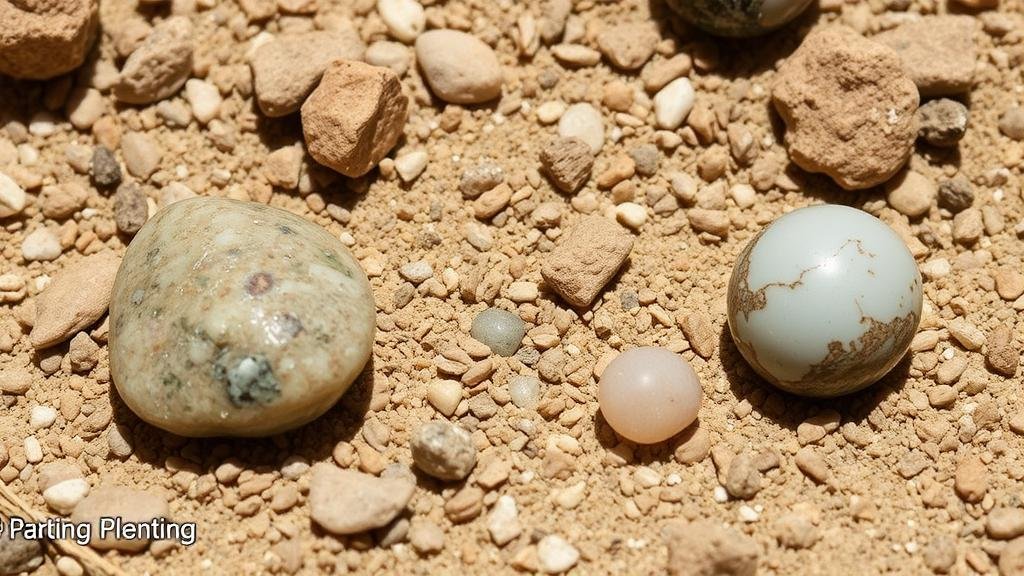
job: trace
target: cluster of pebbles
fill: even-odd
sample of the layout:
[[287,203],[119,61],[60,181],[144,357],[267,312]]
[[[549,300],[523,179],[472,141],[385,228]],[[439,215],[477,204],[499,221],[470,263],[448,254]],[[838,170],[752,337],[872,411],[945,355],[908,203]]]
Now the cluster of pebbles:
[[[1024,162],[1024,110],[1018,100],[1024,21],[1014,0],[852,2],[824,0],[790,26],[751,45],[711,37],[676,19],[658,3],[553,0],[447,3],[430,0],[266,0],[44,1],[0,0],[0,363],[0,482],[30,507],[83,523],[114,515],[198,522],[198,542],[98,539],[90,545],[129,573],[609,573],[732,574],[821,572],[1024,574],[1024,509],[1020,502],[1024,424],[1020,372],[1024,301],[1024,203],[1018,178]],[[924,305],[909,356],[873,389],[836,401],[805,401],[765,386],[727,337],[725,295],[732,262],[759,230],[792,209],[820,201],[850,204],[884,220],[907,246],[924,275]],[[694,421],[667,440],[645,447],[614,431],[598,409],[597,384],[606,372],[627,406],[629,375],[615,359],[640,346],[663,349],[643,363],[693,366],[678,385],[681,396],[705,400],[699,414],[657,414],[657,440]],[[83,558],[0,538],[0,573],[52,568],[64,576],[83,574]]]

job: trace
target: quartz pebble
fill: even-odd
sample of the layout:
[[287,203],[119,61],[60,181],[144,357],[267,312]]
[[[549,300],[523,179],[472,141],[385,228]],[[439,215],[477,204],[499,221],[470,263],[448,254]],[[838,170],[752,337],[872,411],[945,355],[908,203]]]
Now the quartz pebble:
[[192,25],[187,17],[174,16],[156,25],[151,33],[141,45],[132,52],[123,65],[118,82],[114,87],[113,93],[119,101],[131,104],[149,104],[168,98],[178,92],[185,83],[192,69],[193,48],[192,43]]
[[443,415],[448,417],[453,415],[462,399],[463,393],[462,383],[454,380],[435,380],[428,385],[426,396],[427,401]]
[[256,100],[261,112],[270,117],[284,116],[298,111],[303,102],[316,87],[327,68],[336,60],[362,60],[366,51],[365,45],[353,27],[345,27],[335,31],[315,31],[282,35],[262,45],[256,50],[250,63]]
[[109,252],[102,252],[82,259],[66,267],[56,275],[48,286],[36,299],[36,318],[29,339],[35,349],[47,348],[70,338],[76,333],[94,324],[107,310],[116,273],[121,259]]
[[395,168],[398,173],[400,178],[405,182],[411,182],[416,179],[422,174],[426,167],[429,159],[427,152],[423,150],[416,150],[398,156],[395,160]]
[[518,512],[515,500],[512,496],[506,494],[499,497],[488,516],[487,527],[492,540],[498,547],[503,546],[516,539],[522,532],[522,527],[518,519]]
[[568,232],[564,238],[547,257],[542,264],[541,273],[547,284],[571,305],[581,307],[589,306],[606,284],[611,280],[628,257],[634,242],[632,235],[609,219],[598,216],[587,216],[578,221]]
[[679,127],[691,112],[695,101],[695,92],[688,78],[677,78],[659,90],[654,97],[654,104],[656,123],[659,128],[673,130]]
[[578,138],[589,146],[592,154],[597,155],[603,147],[605,139],[603,118],[600,112],[590,104],[584,103],[570,105],[561,116],[558,125],[558,134],[563,138]]
[[610,362],[601,375],[598,392],[599,407],[605,419],[618,434],[637,443],[649,444],[663,441],[675,435],[694,422],[700,409],[702,393],[698,377],[684,358],[664,348],[641,347],[625,351]]
[[462,480],[471,472],[476,463],[476,451],[469,433],[462,428],[444,421],[436,420],[420,426],[414,433],[410,443],[413,459],[417,467],[433,477],[444,480]]
[[22,256],[28,261],[51,261],[56,259],[62,254],[62,249],[59,237],[49,228],[41,227],[25,236],[22,242],[21,248]]
[[101,486],[93,491],[76,505],[71,515],[71,521],[77,523],[88,523],[92,525],[92,537],[88,545],[98,550],[109,550],[113,549],[129,552],[136,552],[146,549],[151,541],[145,538],[119,538],[117,533],[101,533],[99,528],[100,518],[118,516],[125,522],[147,523],[158,518],[169,518],[169,509],[167,501],[161,496],[153,492],[138,490],[121,486]]
[[406,43],[412,43],[422,33],[426,26],[426,17],[425,12],[421,4],[415,0],[378,0],[377,9],[390,34],[397,39]]
[[65,515],[71,513],[77,505],[80,502],[89,494],[90,486],[88,482],[81,478],[71,478],[57,483],[45,489],[42,494],[43,499],[52,510]]
[[5,174],[0,171],[0,219],[6,218],[18,214],[25,208],[27,199],[25,191],[15,181]]
[[376,310],[366,275],[340,242],[322,228],[282,210],[248,202],[202,197],[178,202],[162,210],[141,229],[129,246],[115,284],[110,309],[110,369],[120,396],[137,415],[151,424],[184,436],[264,436],[288,430],[312,420],[331,407],[357,377],[371,354]]
[[85,59],[97,35],[99,20],[97,0],[76,0],[54,4],[27,2],[0,2],[0,21],[3,25],[0,29],[0,74],[20,78],[39,80],[52,78],[71,71],[81,65]]
[[525,332],[525,324],[516,314],[497,308],[489,308],[482,311],[475,316],[471,327],[471,334],[474,339],[487,345],[493,353],[507,357],[514,356],[519,349]]
[[217,87],[207,81],[191,78],[185,84],[185,96],[192,110],[192,114],[200,124],[206,125],[218,115],[222,102],[222,98]]
[[362,176],[371,170],[395,146],[402,134],[407,115],[408,99],[402,92],[400,81],[392,70],[359,62],[340,60],[334,62],[325,72],[319,85],[301,107],[302,125],[308,152],[316,161],[350,177]]
[[826,173],[845,189],[853,190],[868,188],[886,181],[904,165],[912,152],[918,129],[914,114],[919,104],[918,89],[903,70],[899,57],[889,48],[842,27],[828,27],[809,33],[798,50],[781,65],[772,93],[774,104],[786,125],[785,143],[791,159],[806,171]]
[[513,404],[522,409],[527,410],[535,409],[540,399],[541,393],[541,384],[538,378],[531,376],[518,375],[512,377],[508,384],[509,395]]
[[122,153],[126,167],[129,173],[143,180],[147,179],[158,169],[163,157],[163,152],[160,146],[148,133],[136,132],[130,132],[122,138]]
[[537,554],[540,570],[547,574],[560,574],[569,570],[579,561],[580,555],[578,550],[562,537],[556,534],[549,534],[541,539],[537,544]]
[[359,472],[340,469],[330,464],[320,463],[313,466],[308,498],[311,520],[329,532],[340,535],[355,534],[385,526],[404,510],[415,490],[415,484],[406,478],[379,478]]
[[476,104],[491,100],[501,95],[502,79],[501,67],[493,50],[481,40],[472,35],[461,31],[444,29],[427,31],[416,39],[415,50],[418,64],[422,68],[426,80],[435,95],[446,102],[458,104]]

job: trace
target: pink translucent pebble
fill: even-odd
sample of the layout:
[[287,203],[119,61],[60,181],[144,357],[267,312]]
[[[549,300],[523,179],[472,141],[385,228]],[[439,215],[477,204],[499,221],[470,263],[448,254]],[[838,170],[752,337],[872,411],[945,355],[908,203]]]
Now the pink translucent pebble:
[[598,393],[599,405],[605,419],[619,435],[637,443],[650,444],[666,440],[684,429],[696,420],[701,403],[702,391],[697,375],[684,358],[664,348],[652,347],[640,347],[623,352],[608,365],[601,376]]

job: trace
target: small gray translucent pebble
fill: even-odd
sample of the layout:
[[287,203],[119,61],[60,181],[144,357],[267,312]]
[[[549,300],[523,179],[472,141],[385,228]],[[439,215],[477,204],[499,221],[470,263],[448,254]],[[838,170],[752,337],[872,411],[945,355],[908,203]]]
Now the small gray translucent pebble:
[[0,536],[0,574],[7,575],[33,571],[43,563],[43,549],[38,541],[26,539],[23,535],[19,534],[12,538],[7,530],[4,530],[4,534]]
[[416,466],[429,475],[444,480],[461,480],[468,476],[476,462],[476,450],[470,434],[462,428],[445,421],[436,420],[423,425],[416,431],[411,443],[412,456]]
[[532,409],[536,407],[540,397],[540,381],[537,377],[530,376],[516,375],[509,382],[508,387],[510,398],[514,405],[522,409]]
[[496,308],[489,308],[482,311],[474,318],[471,329],[472,337],[488,346],[492,352],[505,357],[513,356],[520,348],[522,339],[525,334],[525,324],[516,314]]

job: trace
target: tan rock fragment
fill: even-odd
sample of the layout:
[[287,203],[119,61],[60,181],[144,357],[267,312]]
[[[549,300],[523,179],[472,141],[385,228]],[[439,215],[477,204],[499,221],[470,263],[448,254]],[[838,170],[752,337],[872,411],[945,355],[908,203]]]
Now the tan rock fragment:
[[370,171],[395,145],[402,134],[407,115],[408,99],[402,92],[401,84],[394,72],[387,68],[373,66],[359,62],[341,60],[333,63],[324,74],[320,84],[301,107],[302,124],[308,152],[318,162],[350,177],[359,177]]
[[138,552],[148,547],[150,540],[142,538],[135,539],[121,538],[115,533],[109,533],[101,536],[99,527],[100,519],[104,517],[120,517],[123,522],[148,522],[157,518],[169,518],[169,508],[166,499],[152,492],[143,491],[121,486],[104,486],[94,490],[77,505],[71,515],[71,522],[92,524],[92,536],[89,545],[98,550],[109,550],[114,549],[130,552]]
[[113,89],[114,96],[122,102],[133,104],[148,104],[168,98],[178,92],[187,80],[192,70],[192,25],[187,17],[172,17],[160,23],[139,47],[129,56],[121,70],[120,79]]
[[331,464],[318,464],[313,467],[308,500],[312,520],[326,530],[334,534],[354,534],[386,525],[405,508],[415,489],[415,484],[405,479],[395,478],[380,478],[354,471],[341,469]]
[[718,575],[741,576],[751,576],[756,575],[760,550],[755,540],[736,530],[728,528],[713,520],[702,520],[688,524],[681,521],[674,521],[667,524],[662,528],[661,533],[668,549],[667,571],[670,576],[714,576]]
[[910,156],[917,133],[915,113],[919,103],[918,89],[904,72],[898,56],[889,48],[842,27],[828,27],[809,34],[801,46],[780,68],[773,91],[773,103],[787,125],[785,142],[792,160],[806,171],[826,173],[845,189],[863,189],[885,182],[902,167]]
[[545,172],[551,179],[559,190],[566,193],[574,193],[580,189],[590,177],[594,159],[589,146],[583,141],[578,138],[560,138],[552,142],[541,151],[540,160]]
[[969,16],[957,15],[929,15],[905,23],[893,29],[876,35],[873,39],[893,49],[899,56],[907,73],[917,86],[922,96],[954,95],[969,91],[972,85],[977,56],[973,37],[976,29],[975,19]]
[[588,216],[579,221],[568,233],[566,238],[553,250],[544,262],[541,273],[547,284],[573,306],[587,307],[622,266],[632,249],[633,237],[614,222],[599,216]]
[[48,79],[68,72],[81,65],[94,41],[98,27],[98,2],[94,0],[0,0],[0,74],[29,79]]
[[283,35],[257,49],[251,63],[253,75],[253,86],[260,109],[267,117],[279,117],[298,111],[306,97],[314,90],[328,66],[337,59],[362,60],[367,49],[354,28],[337,31],[318,31]]
[[66,340],[79,331],[93,324],[105,313],[108,306],[114,281],[121,259],[109,252],[103,252],[84,259],[66,268],[56,275],[50,284],[36,299],[36,319],[29,338],[34,348],[42,349]]

